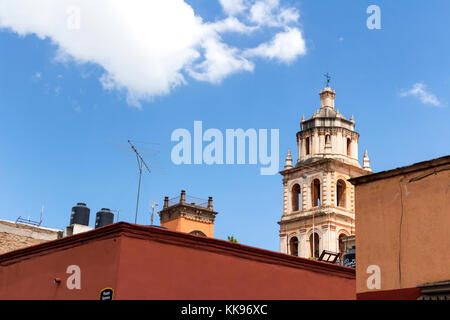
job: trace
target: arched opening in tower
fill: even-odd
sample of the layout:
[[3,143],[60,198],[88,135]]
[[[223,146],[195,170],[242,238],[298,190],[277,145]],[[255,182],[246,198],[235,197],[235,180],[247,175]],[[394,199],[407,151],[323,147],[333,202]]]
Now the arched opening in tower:
[[296,237],[292,237],[289,242],[289,244],[290,254],[294,256],[298,256],[298,238]]
[[301,210],[301,195],[300,186],[299,184],[295,184],[292,189],[291,193],[292,203],[292,209],[293,211],[297,211]]
[[308,136],[305,141],[305,145],[306,155],[309,155],[310,153],[310,139]]
[[347,156],[351,156],[351,139],[349,138],[347,138]]
[[320,239],[318,234],[316,233],[312,233],[310,236],[309,240],[310,244],[310,256],[312,257],[319,258],[319,251]]
[[316,179],[314,179],[311,184],[311,192],[312,206],[315,207],[320,206],[321,199],[320,184],[320,180]]
[[336,198],[337,200],[336,205],[339,207],[346,207],[346,183],[342,180],[338,180],[336,188]]
[[203,232],[198,230],[193,230],[195,231],[191,231],[189,234],[200,236],[205,237],[207,237]]

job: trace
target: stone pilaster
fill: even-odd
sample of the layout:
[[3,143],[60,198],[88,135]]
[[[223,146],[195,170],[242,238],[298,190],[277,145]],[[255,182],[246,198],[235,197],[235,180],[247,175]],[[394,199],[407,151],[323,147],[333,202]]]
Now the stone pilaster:
[[289,211],[288,206],[289,200],[288,193],[288,189],[287,185],[288,185],[287,181],[283,181],[283,215],[288,215]]
[[287,237],[285,234],[284,236],[280,236],[280,252],[283,253],[288,254],[287,249]]

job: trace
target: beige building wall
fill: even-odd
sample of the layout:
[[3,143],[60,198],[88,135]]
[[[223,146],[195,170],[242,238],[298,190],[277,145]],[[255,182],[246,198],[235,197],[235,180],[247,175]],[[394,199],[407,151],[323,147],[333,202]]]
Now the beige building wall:
[[[357,293],[362,293],[374,291],[413,288],[422,284],[450,280],[450,156],[445,157],[350,180],[356,187],[356,255]],[[366,272],[370,266],[378,266],[380,271],[380,288],[369,288],[367,282],[372,273]]]
[[14,222],[4,220],[0,220],[0,255],[8,252],[53,240],[55,240],[62,237],[62,230],[53,229],[23,224],[18,224]]

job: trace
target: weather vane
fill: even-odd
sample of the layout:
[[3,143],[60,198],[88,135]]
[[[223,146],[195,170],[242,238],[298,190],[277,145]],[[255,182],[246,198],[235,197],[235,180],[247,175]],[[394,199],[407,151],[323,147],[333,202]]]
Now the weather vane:
[[331,79],[329,75],[329,73],[328,73],[324,75],[326,77],[327,81],[327,86],[329,86],[330,80]]

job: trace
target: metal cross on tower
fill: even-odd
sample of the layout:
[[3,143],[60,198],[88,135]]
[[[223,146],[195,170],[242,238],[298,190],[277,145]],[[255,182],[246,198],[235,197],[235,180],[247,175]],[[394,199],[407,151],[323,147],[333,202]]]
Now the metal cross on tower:
[[328,72],[327,74],[323,75],[326,77],[327,81],[327,85],[328,87],[331,79],[331,78]]

